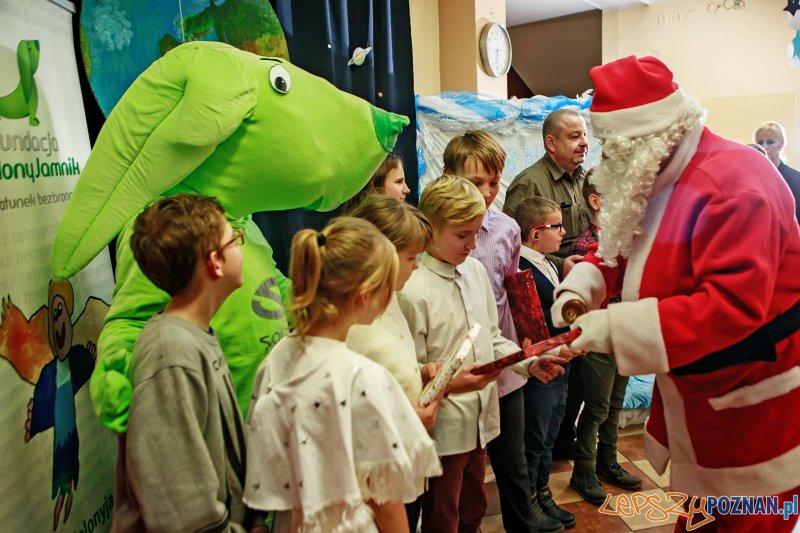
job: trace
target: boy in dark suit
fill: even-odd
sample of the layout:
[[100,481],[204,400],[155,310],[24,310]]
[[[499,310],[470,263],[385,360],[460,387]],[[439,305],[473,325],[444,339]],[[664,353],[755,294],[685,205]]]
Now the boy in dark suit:
[[[525,401],[525,444],[531,493],[536,495],[531,499],[536,513],[541,509],[539,531],[559,531],[561,527],[572,528],[575,524],[575,517],[555,504],[549,486],[549,472],[552,461],[552,448],[566,409],[567,387],[570,363],[564,365],[566,372],[548,383],[543,383],[535,378],[529,379],[523,390]],[[544,256],[559,250],[565,232],[559,204],[547,198],[535,196],[526,199],[517,206],[514,217],[521,229],[522,245],[520,256],[520,270],[530,269],[535,283],[542,309],[549,310],[553,302],[554,289],[559,282],[557,267]],[[555,328],[549,312],[544,312],[550,337],[566,332],[570,328]],[[563,346],[559,355],[568,359],[579,354]]]

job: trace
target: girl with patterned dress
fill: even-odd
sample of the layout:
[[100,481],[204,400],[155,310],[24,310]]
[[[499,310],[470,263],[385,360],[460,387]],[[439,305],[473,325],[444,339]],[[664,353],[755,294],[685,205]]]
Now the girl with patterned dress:
[[293,333],[279,342],[260,368],[254,384],[249,417],[247,472],[244,500],[254,509],[276,512],[272,532],[408,532],[403,503],[415,501],[425,478],[442,474],[434,444],[396,379],[382,366],[349,349],[344,341],[352,324],[369,324],[384,311],[391,298],[399,266],[393,245],[374,226],[363,220],[344,216],[331,222],[323,231],[301,230],[293,238],[290,271],[294,281],[292,309],[295,317]]

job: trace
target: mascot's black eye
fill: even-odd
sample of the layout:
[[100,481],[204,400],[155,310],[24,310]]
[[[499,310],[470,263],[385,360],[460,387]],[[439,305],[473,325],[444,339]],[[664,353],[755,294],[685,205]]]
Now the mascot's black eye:
[[271,68],[269,73],[271,86],[278,92],[284,94],[288,93],[291,87],[291,78],[287,69],[280,64],[276,64]]

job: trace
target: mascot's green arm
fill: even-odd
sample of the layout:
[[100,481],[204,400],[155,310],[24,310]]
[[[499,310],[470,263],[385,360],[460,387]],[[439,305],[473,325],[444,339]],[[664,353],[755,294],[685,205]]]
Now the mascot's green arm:
[[116,285],[111,306],[105,318],[105,323],[98,342],[98,358],[90,383],[90,396],[96,412],[102,424],[117,432],[126,432],[128,415],[132,392],[132,377],[128,374],[133,346],[147,320],[164,309],[170,298],[168,294],[154,286],[138,268],[129,245],[133,223],[133,219],[123,230],[118,240],[117,249]]

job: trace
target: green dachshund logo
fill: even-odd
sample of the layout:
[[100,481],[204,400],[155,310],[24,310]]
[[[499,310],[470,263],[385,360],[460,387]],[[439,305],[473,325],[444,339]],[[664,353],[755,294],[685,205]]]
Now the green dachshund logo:
[[38,105],[38,92],[34,75],[39,65],[40,49],[38,40],[21,40],[17,48],[17,57],[20,80],[18,86],[10,93],[0,98],[0,117],[12,119],[19,119],[27,116],[31,126],[36,126],[40,123],[36,116]]

